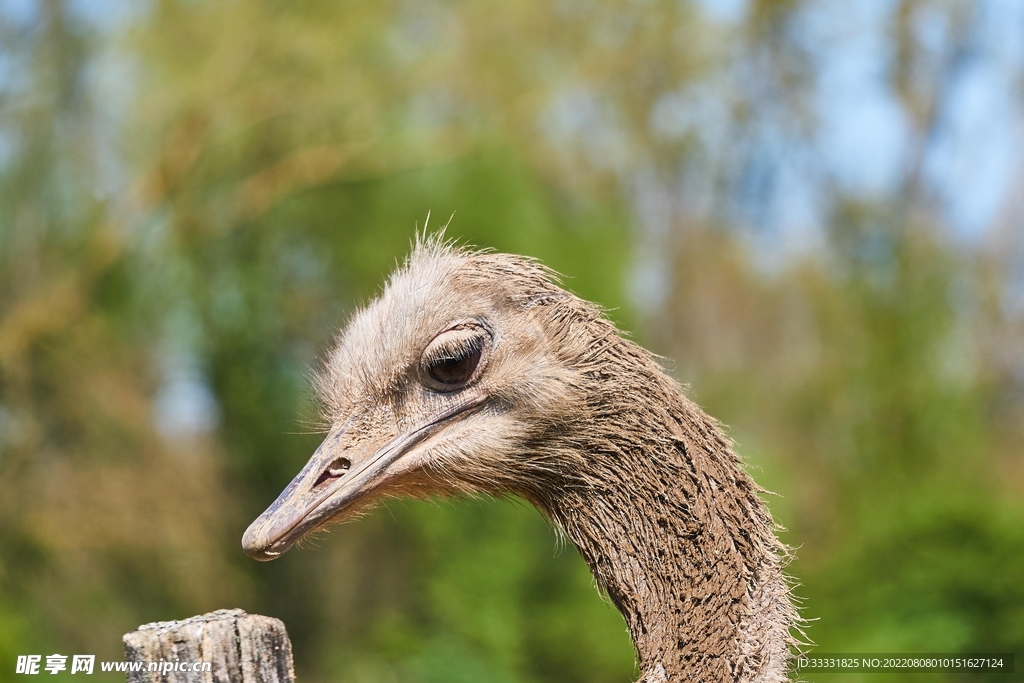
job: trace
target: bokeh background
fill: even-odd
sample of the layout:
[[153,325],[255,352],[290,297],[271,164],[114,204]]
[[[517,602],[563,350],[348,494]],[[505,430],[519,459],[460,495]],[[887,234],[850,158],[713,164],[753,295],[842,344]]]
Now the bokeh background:
[[252,562],[240,552],[241,533],[316,449],[308,373],[352,308],[372,297],[428,218],[463,243],[532,255],[563,273],[570,289],[609,308],[610,318],[660,355],[694,398],[729,427],[797,552],[790,568],[817,651],[1015,651],[1024,666],[1024,8],[1019,0],[390,0],[377,2],[273,0],[3,0],[0,4],[0,680],[13,680],[16,654],[92,653],[102,660],[122,657],[120,635],[140,624],[235,606],[284,619],[292,637],[300,680],[363,683],[629,683],[636,675],[624,621],[596,591],[583,561],[525,504],[481,500],[393,504],[269,565]]

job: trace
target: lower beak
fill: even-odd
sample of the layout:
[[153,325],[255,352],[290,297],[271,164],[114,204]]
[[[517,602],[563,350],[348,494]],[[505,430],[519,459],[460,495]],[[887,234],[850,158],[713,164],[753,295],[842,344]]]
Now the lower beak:
[[337,455],[347,451],[345,433],[326,439],[307,464],[270,507],[249,526],[242,539],[243,551],[251,557],[261,561],[275,560],[305,535],[352,508],[358,502],[363,502],[390,479],[388,469],[407,453],[454,421],[475,412],[486,400],[486,395],[478,394],[442,412],[418,428],[398,435],[378,447],[370,446],[353,451],[350,468],[338,476],[326,474]]

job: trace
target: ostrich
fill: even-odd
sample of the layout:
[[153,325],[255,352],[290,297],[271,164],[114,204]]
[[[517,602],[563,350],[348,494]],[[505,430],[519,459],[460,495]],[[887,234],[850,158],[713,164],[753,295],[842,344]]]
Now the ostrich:
[[719,425],[688,399],[650,353],[620,335],[599,308],[560,288],[555,275],[532,259],[458,248],[437,238],[418,239],[407,261],[390,279],[380,297],[352,317],[315,381],[329,433],[306,465],[269,508],[244,533],[243,548],[253,559],[276,559],[306,534],[360,514],[384,497],[464,494],[517,495],[530,502],[576,545],[599,584],[626,619],[642,674],[640,683],[784,681],[798,620],[782,568],[786,548],[776,539],[771,515]]

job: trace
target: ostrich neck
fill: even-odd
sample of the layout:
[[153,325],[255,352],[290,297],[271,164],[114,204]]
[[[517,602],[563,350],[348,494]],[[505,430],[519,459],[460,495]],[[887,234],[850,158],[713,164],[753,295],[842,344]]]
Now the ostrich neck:
[[580,550],[600,584],[625,617],[637,651],[643,683],[785,681],[790,639],[789,630],[796,620],[779,560],[784,550],[775,537],[770,514],[717,425],[667,380],[634,395],[617,398],[619,405],[605,411],[584,432],[603,436],[577,448],[587,460],[585,477],[546,502],[550,512]]

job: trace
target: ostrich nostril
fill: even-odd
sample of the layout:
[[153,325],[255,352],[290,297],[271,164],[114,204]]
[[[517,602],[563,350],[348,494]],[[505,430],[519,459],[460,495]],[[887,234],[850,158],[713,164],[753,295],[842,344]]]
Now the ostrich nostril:
[[340,457],[335,459],[327,470],[327,473],[332,477],[339,477],[349,470],[351,463],[347,458]]
[[314,485],[314,488],[318,487],[325,482],[339,478],[345,474],[351,468],[351,463],[347,458],[339,457],[334,459],[317,480]]

